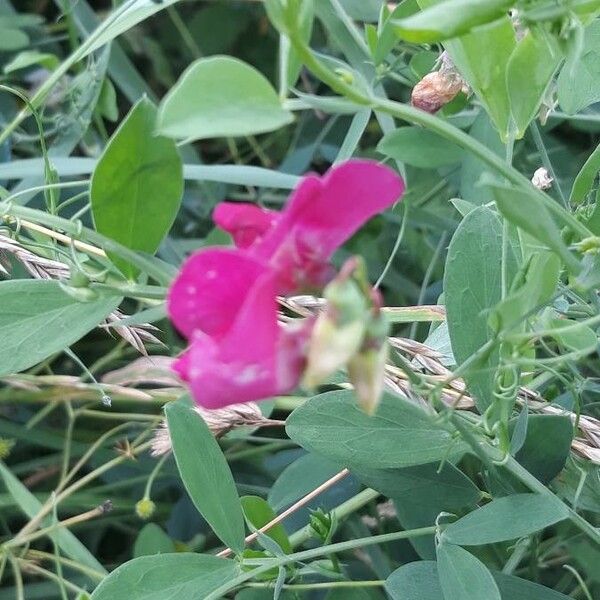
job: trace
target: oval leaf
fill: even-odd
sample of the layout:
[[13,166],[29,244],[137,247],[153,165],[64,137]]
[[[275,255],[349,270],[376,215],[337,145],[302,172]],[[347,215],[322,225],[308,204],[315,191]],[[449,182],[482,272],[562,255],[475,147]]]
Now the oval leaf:
[[0,283],[0,338],[2,342],[2,351],[0,355],[0,376],[19,372],[36,364],[73,344],[101,322],[104,318],[118,307],[121,299],[113,296],[99,298],[91,302],[80,302],[64,292],[58,282],[45,280],[13,280]]
[[439,580],[436,563],[433,561],[418,561],[403,565],[392,573],[387,579],[385,583],[385,589],[393,600],[443,600],[443,596]]
[[[276,518],[276,514],[268,503],[262,498],[258,496],[243,496],[241,501],[245,517],[254,530],[258,530]],[[268,530],[264,535],[275,541],[284,553],[288,554],[292,552],[292,548],[287,534],[283,526],[279,523]]]
[[173,553],[139,557],[120,566],[104,579],[91,596],[92,600],[182,600],[203,600],[209,593],[239,574],[239,568],[237,562],[212,556],[188,553]]
[[135,541],[133,552],[134,558],[150,555],[171,553],[175,552],[175,545],[173,541],[161,527],[155,523],[148,523],[143,527]]
[[518,494],[494,500],[488,504],[468,514],[446,528],[443,534],[445,540],[454,544],[467,545],[479,545],[510,540],[528,535],[560,521],[568,517],[568,511],[566,507],[553,497],[549,497],[538,494]]
[[473,28],[496,20],[503,16],[512,4],[511,0],[479,0],[475,2],[471,0],[445,0],[430,6],[431,2],[424,3],[427,7],[422,11],[408,18],[394,21],[397,33],[403,40],[419,43],[426,43],[437,42],[457,37],[469,32]]
[[490,572],[482,562],[463,548],[451,544],[441,543],[437,549],[439,578],[444,598],[448,600],[501,600],[500,592],[496,583]]
[[[131,249],[153,254],[169,230],[177,214],[183,191],[183,169],[181,159],[172,140],[155,134],[156,107],[146,98],[142,98],[132,109],[109,142],[94,171],[91,182],[91,201],[94,220],[97,231]],[[122,259],[109,253],[111,260],[128,278],[135,278],[139,270]]]
[[[385,588],[393,600],[445,600],[439,581],[438,568],[435,561],[420,561],[403,565],[391,574],[386,581]],[[567,596],[543,586],[517,577],[497,572],[491,572],[504,600],[568,600]]]
[[216,56],[197,60],[186,70],[173,88],[161,102],[158,118],[159,132],[170,137],[192,140],[226,136],[241,136],[271,131],[290,123],[294,116],[283,108],[275,91],[269,82],[259,71],[242,61],[226,56]]
[[289,436],[309,451],[313,451],[348,466],[363,466],[377,468],[389,468],[427,463],[447,457],[449,453],[462,451],[462,447],[453,440],[450,432],[434,422],[434,418],[416,406],[397,396],[385,393],[377,411],[372,417],[360,410],[353,392],[344,390],[330,392],[314,397],[293,412],[288,419],[286,429]]
[[401,127],[385,135],[377,147],[378,151],[406,164],[421,168],[435,169],[439,167],[456,163],[461,160],[463,153],[461,148],[433,132],[417,127]]
[[185,487],[196,507],[220,539],[233,550],[239,553],[243,550],[245,533],[243,513],[233,477],[226,460],[217,442],[204,421],[189,404],[180,401],[166,405],[165,409],[176,462]]
[[327,460],[320,456],[309,453],[297,459],[284,469],[272,486],[268,494],[268,503],[276,510],[280,510],[289,506],[307,494],[332,477],[342,469],[341,465]]
[[[489,208],[479,207],[467,214],[457,229],[450,244],[447,257],[444,284],[448,328],[454,356],[459,365],[468,359],[492,338],[493,333],[488,324],[490,310],[501,300],[502,240],[502,227],[496,215]],[[497,352],[492,352],[464,375],[467,385],[477,401],[478,408],[483,411],[491,404],[494,381],[494,373],[499,360]]]

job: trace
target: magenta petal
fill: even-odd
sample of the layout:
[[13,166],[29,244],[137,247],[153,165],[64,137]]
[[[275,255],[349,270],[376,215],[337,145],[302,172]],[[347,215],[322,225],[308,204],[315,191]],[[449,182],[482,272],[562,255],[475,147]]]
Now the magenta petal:
[[235,249],[222,249],[212,248],[197,252],[186,261],[170,289],[167,301],[168,312],[175,326],[184,336],[191,338],[194,331],[199,330],[209,335],[219,337],[225,334],[235,319],[250,289],[255,285],[256,281],[268,268],[258,260]]
[[331,169],[322,177],[311,175],[305,177],[290,199],[276,225],[252,249],[253,254],[267,260],[281,274],[280,291],[291,291],[295,285],[310,283],[321,286],[326,273],[326,264],[334,252],[369,219],[399,200],[404,190],[404,183],[401,177],[390,168],[372,161],[362,160],[350,160]]
[[[207,408],[218,408],[229,404],[246,402],[266,398],[284,391],[278,380],[277,364],[278,360],[277,354],[280,336],[277,313],[273,273],[268,272],[257,279],[254,287],[250,290],[231,327],[225,336],[218,341],[199,331],[194,335],[189,349],[184,356],[184,374],[196,402]],[[293,381],[285,381],[289,385],[296,385],[300,375]]]
[[237,247],[246,248],[250,246],[258,239],[262,238],[275,224],[279,216],[278,212],[265,209],[250,203],[221,202],[215,209],[213,213],[213,219],[216,225],[231,235]]

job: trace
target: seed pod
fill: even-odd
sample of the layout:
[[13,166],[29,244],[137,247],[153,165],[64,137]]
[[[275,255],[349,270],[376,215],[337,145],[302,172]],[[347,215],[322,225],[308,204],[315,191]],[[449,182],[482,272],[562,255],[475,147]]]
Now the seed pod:
[[459,76],[441,71],[435,71],[427,74],[413,89],[411,96],[411,104],[417,108],[429,113],[435,113],[455,98],[462,89],[464,84],[462,80]]

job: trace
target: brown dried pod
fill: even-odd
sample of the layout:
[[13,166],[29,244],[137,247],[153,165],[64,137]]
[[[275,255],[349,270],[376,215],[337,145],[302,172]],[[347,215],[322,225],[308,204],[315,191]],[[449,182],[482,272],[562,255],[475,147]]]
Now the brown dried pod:
[[435,113],[445,105],[452,101],[463,88],[464,83],[459,76],[446,72],[440,70],[429,73],[413,88],[411,96],[411,104],[417,108],[429,113]]

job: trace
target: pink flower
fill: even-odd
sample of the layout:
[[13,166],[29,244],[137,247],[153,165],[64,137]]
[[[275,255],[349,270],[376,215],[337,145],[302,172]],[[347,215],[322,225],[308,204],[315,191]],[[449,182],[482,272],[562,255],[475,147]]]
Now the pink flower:
[[311,175],[305,177],[282,212],[271,211],[247,204],[224,203],[218,206],[214,215],[216,223],[231,234],[239,249],[213,248],[201,250],[186,261],[168,293],[168,311],[175,326],[190,342],[189,347],[174,365],[174,369],[188,383],[193,396],[199,404],[207,408],[219,408],[230,404],[252,401],[286,393],[297,387],[305,367],[308,342],[314,322],[310,318],[294,326],[278,324],[276,295],[309,287],[322,287],[335,275],[329,261],[333,253],[368,219],[398,200],[405,188],[402,179],[388,168],[369,161],[354,160],[335,167],[322,177]]
[[253,204],[245,203],[231,203],[225,202],[218,205],[213,212],[213,220],[220,228],[230,233],[234,239],[235,245],[239,248],[246,248],[252,245],[257,238],[261,238],[268,231],[273,228],[279,216],[277,212],[259,207]]
[[308,321],[303,322],[301,327],[286,328],[278,323],[274,272],[256,259],[232,249],[206,249],[192,256],[184,265],[170,292],[168,302],[169,313],[175,325],[190,341],[190,346],[173,367],[180,377],[188,383],[193,396],[200,405],[211,409],[273,396],[289,392],[297,386],[305,365],[304,349],[312,324]]
[[278,214],[249,204],[235,203],[222,203],[215,209],[215,222],[222,228],[230,233],[239,247],[247,249],[249,253],[269,263],[277,273],[277,292],[288,293],[307,288],[320,288],[331,279],[333,273],[329,261],[334,252],[369,219],[384,210],[400,198],[404,190],[404,182],[394,171],[373,161],[361,160],[351,160],[330,169],[324,176],[310,175],[304,177],[282,212]]

